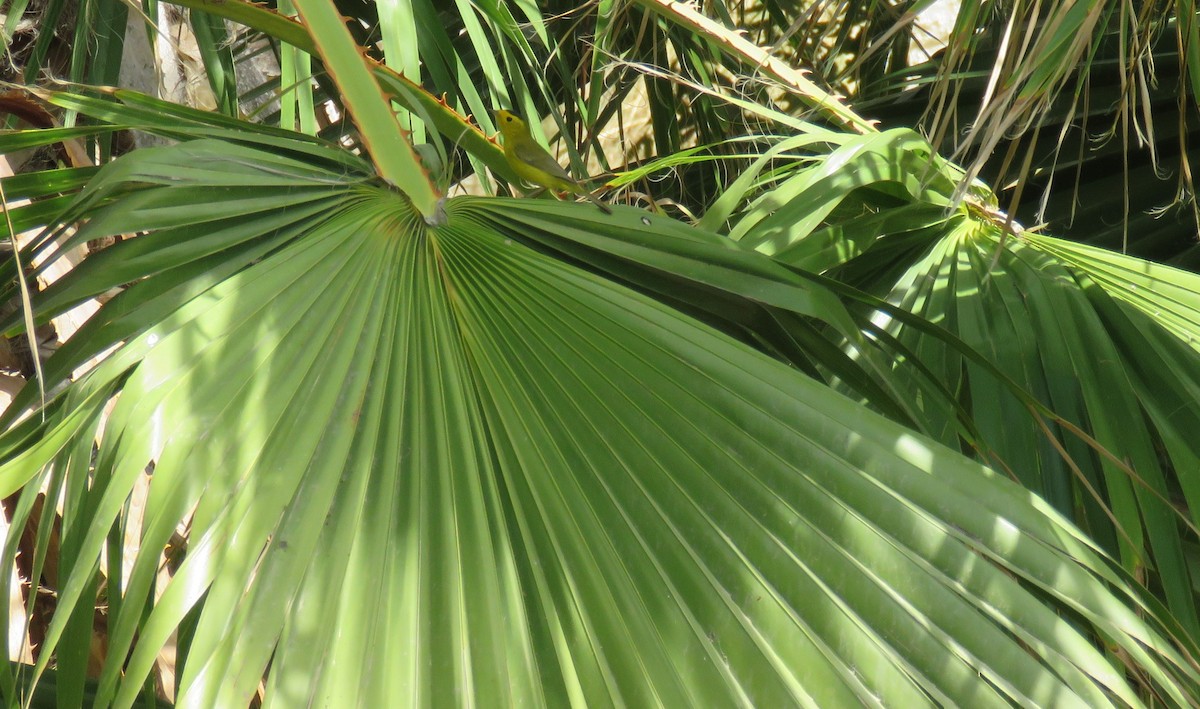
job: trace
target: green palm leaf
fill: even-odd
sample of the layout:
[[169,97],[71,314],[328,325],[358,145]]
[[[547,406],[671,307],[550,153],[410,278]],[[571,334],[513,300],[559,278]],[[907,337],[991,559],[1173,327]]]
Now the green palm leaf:
[[[621,238],[591,206],[451,199],[443,226],[428,228],[403,198],[319,161],[202,139],[131,155],[102,170],[85,193],[90,221],[77,238],[147,229],[125,249],[161,250],[166,261],[108,304],[46,367],[51,383],[114,342],[119,349],[53,401],[45,416],[6,434],[0,485],[7,494],[55,467],[50,491],[78,501],[64,537],[66,581],[41,658],[70,645],[69,610],[93,604],[93,573],[133,484],[154,464],[140,548],[127,579],[108,588],[110,649],[98,701],[129,705],[163,644],[184,624],[179,702],[209,706],[244,705],[269,667],[268,703],[425,704],[446,696],[485,703],[767,704],[1137,704],[1139,695],[1096,642],[1101,639],[1144,672],[1142,685],[1186,703],[1198,677],[1160,612],[1078,532],[1030,493],[689,317],[577,264],[582,235]],[[91,266],[44,296],[56,308],[131,275]],[[185,519],[192,525],[186,559],[152,602],[161,551]],[[173,203],[209,236],[194,233],[131,204]],[[282,184],[294,205],[247,199],[238,185]],[[90,443],[102,404],[119,392],[90,470]],[[561,225],[574,265],[551,255],[547,220]],[[167,185],[144,178],[170,162],[198,166]],[[838,322],[830,295],[815,289],[810,314]],[[769,259],[725,249],[771,272]],[[623,209],[614,219],[641,225],[639,213]],[[669,242],[684,232],[654,222]],[[645,239],[630,236],[633,251],[651,251]]]

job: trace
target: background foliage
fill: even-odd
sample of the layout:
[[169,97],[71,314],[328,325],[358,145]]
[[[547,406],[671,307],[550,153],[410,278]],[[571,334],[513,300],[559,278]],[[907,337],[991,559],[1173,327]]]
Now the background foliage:
[[[196,706],[407,703],[1088,706],[1198,703],[1197,518],[1200,502],[1200,329],[1190,137],[1200,65],[1194,9],[1184,3],[962,3],[943,51],[911,59],[926,2],[711,3],[703,9],[655,0],[587,3],[251,3],[185,0],[140,14],[118,1],[11,3],[3,22],[14,90],[0,104],[22,127],[0,133],[0,154],[38,151],[2,186],[13,257],[1,264],[5,325],[24,386],[6,410],[0,448],[10,659],[0,678],[4,701],[127,706],[144,699]],[[517,110],[577,174],[598,174],[616,214],[552,199],[493,197],[523,192],[491,137],[493,108]],[[159,75],[140,93],[119,58],[157,50]],[[96,302],[100,309],[55,349],[45,324]]]

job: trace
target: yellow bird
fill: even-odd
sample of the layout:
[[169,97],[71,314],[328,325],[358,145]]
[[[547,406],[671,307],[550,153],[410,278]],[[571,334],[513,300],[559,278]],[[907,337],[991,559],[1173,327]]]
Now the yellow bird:
[[506,110],[498,110],[495,115],[501,132],[504,137],[504,152],[508,163],[515,173],[526,182],[560,192],[566,192],[586,197],[606,214],[612,214],[611,209],[595,197],[582,185],[573,179],[549,153],[534,140],[526,123],[520,118]]

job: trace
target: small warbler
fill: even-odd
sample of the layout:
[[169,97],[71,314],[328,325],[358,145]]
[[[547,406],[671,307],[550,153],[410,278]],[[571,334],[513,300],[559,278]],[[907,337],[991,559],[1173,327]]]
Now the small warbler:
[[606,214],[612,214],[611,209],[595,197],[582,185],[573,179],[547,151],[534,140],[526,123],[514,114],[500,109],[495,115],[501,132],[504,137],[504,154],[511,168],[523,181],[560,192],[566,192],[586,197]]

